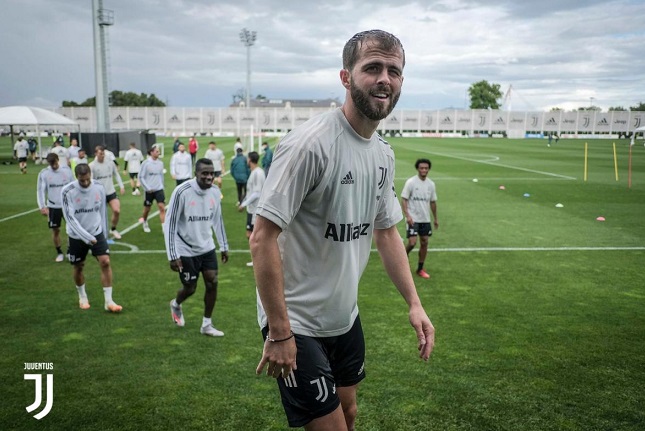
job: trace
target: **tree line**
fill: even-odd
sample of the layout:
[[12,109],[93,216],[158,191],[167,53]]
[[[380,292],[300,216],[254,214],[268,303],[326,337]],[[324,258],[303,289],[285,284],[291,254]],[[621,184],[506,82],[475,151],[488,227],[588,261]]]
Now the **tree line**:
[[[500,109],[503,102],[502,97],[501,85],[496,83],[490,83],[486,80],[482,80],[471,85],[468,90],[468,94],[470,98],[470,109]],[[125,107],[129,106],[144,107],[163,107],[167,105],[162,101],[153,93],[149,95],[145,93],[126,92],[115,90],[109,93],[109,105],[115,107]],[[91,97],[80,103],[64,100],[61,107],[83,107],[96,106],[96,102],[95,97]],[[242,89],[232,96],[234,103],[244,100],[244,90]],[[639,101],[639,104],[628,108],[632,111],[645,111],[645,103]],[[576,111],[599,111],[602,109],[596,106],[589,106],[585,107],[579,107]],[[617,106],[608,108],[609,111],[626,111],[627,109],[621,106]],[[258,94],[255,99],[266,99],[266,97]],[[558,111],[563,110],[560,108],[552,108],[551,111]]]
[[[138,94],[133,92],[126,92],[115,90],[109,93],[109,105],[115,107],[124,107],[128,106],[145,107],[163,107],[167,105],[162,101],[153,93],[149,95],[145,93]],[[91,97],[80,103],[64,100],[62,103],[62,107],[91,107],[96,106],[96,97]]]

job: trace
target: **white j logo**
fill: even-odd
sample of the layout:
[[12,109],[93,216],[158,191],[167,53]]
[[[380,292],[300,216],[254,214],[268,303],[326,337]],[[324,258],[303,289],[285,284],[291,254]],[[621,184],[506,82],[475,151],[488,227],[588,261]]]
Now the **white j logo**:
[[[42,374],[24,374],[24,380],[35,380],[35,399],[34,403],[25,408],[30,413],[40,406],[42,402]],[[45,407],[42,411],[33,417],[39,420],[46,416],[51,411],[53,404],[53,374],[46,374],[47,378],[47,395]]]

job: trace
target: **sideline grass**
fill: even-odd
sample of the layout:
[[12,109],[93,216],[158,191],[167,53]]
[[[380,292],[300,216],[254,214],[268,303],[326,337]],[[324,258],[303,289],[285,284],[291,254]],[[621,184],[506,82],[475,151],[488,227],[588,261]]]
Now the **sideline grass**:
[[[627,189],[625,140],[618,143],[620,181],[615,182],[610,141],[590,141],[589,182],[582,182],[582,141],[564,140],[548,149],[545,141],[488,139],[444,140],[391,138],[397,157],[397,192],[414,172],[414,160],[424,155],[434,162],[430,175],[438,185],[440,228],[431,239],[427,264],[433,276],[430,281],[416,279],[419,292],[437,329],[437,347],[429,363],[419,361],[403,301],[391,285],[375,252],[362,279],[359,302],[367,342],[366,379],[360,388],[358,430],[634,430],[645,428],[644,396],[645,278],[641,267],[645,257],[645,225],[641,222],[645,199],[645,149],[634,146],[632,189]],[[177,276],[168,269],[158,219],[151,219],[152,234],[144,234],[139,226],[126,234],[121,242],[138,246],[139,254],[120,244],[113,247],[115,299],[124,306],[124,313],[114,317],[103,312],[97,264],[87,260],[87,285],[92,308],[86,312],[78,310],[69,264],[56,264],[45,221],[38,211],[0,222],[0,243],[3,249],[0,273],[3,346],[0,361],[2,388],[0,428],[10,430],[175,430],[287,430],[274,381],[253,375],[262,347],[255,317],[255,291],[244,232],[245,216],[234,211],[235,186],[227,175],[224,182],[225,219],[232,252],[230,263],[222,266],[215,324],[227,334],[219,340],[199,335],[203,288],[185,304],[187,327],[173,328],[166,305],[178,287]],[[35,179],[42,166],[29,165],[29,175],[19,175],[17,165],[0,165],[0,220],[35,208]],[[24,362],[54,363],[54,405],[49,415],[37,422],[24,408],[34,401],[33,382],[24,380]],[[122,198],[122,229],[136,222],[141,212],[141,198],[126,194]],[[218,140],[228,157],[232,154],[232,140]],[[0,158],[7,156],[7,142],[0,139]],[[171,179],[166,178],[167,196],[172,189]],[[410,256],[411,267],[417,264],[415,251]]]

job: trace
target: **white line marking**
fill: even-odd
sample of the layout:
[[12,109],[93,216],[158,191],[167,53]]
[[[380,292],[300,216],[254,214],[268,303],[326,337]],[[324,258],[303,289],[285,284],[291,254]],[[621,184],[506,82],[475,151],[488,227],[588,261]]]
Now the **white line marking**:
[[[591,247],[582,246],[574,247],[568,247],[486,247],[442,248],[428,249],[428,252],[442,253],[451,252],[502,252],[523,251],[532,252],[565,251],[645,251],[645,246],[623,246]],[[112,254],[165,254],[166,250],[148,250],[126,251],[111,251]],[[238,250],[229,250],[228,253],[249,253],[249,249],[240,249]],[[377,249],[372,249],[371,252],[377,252]],[[118,241],[114,244],[120,244]]]
[[0,223],[6,221],[26,215],[36,211],[39,211],[39,208],[35,208],[35,209],[30,210],[22,213],[11,216],[1,219],[0,218]]
[[[130,226],[119,232],[123,235],[129,232],[142,225],[142,222],[136,222]],[[158,210],[148,215],[148,220],[158,215],[159,211]]]
[[498,163],[494,163],[490,161],[486,161],[474,159],[441,153],[430,152],[427,154],[432,154],[444,157],[457,159],[476,163],[480,163],[489,165],[528,172],[565,179],[570,180],[575,180],[578,178],[553,173],[535,170],[509,165]]

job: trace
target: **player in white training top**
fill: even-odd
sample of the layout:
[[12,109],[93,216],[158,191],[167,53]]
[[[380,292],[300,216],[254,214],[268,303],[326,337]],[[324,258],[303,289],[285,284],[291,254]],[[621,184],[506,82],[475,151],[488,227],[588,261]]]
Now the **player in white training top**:
[[136,143],[130,143],[130,147],[124,157],[124,174],[128,174],[130,178],[130,182],[132,190],[132,195],[141,195],[139,188],[140,186],[139,175],[141,167],[141,163],[144,159],[142,152],[136,148]]
[[85,286],[85,277],[83,271],[86,258],[89,250],[99,263],[101,273],[100,277],[104,295],[104,310],[114,313],[122,312],[122,306],[115,303],[112,297],[112,272],[108,246],[105,231],[106,227],[105,189],[100,183],[91,179],[91,172],[88,164],[80,164],[75,167],[75,173],[77,180],[70,183],[63,188],[61,193],[63,212],[66,222],[66,230],[68,237],[68,258],[73,267],[73,277],[79,297],[79,307],[84,310],[90,308]]
[[408,179],[405,184],[401,194],[402,200],[402,207],[406,220],[406,236],[408,240],[406,247],[406,251],[408,255],[416,245],[417,236],[420,236],[419,260],[416,274],[425,279],[430,279],[430,274],[424,270],[424,264],[428,248],[428,240],[433,232],[431,224],[430,211],[432,211],[435,229],[438,229],[439,224],[437,214],[437,207],[436,203],[437,199],[435,183],[431,179],[427,178],[428,173],[431,168],[431,163],[429,159],[422,158],[417,160],[415,164],[418,174]]
[[228,262],[228,244],[221,211],[221,194],[218,187],[213,187],[214,171],[211,159],[202,158],[196,161],[195,178],[178,185],[172,193],[167,210],[166,221],[163,225],[164,235],[168,259],[172,270],[179,273],[179,277],[182,287],[178,290],[175,298],[170,302],[171,316],[177,326],[183,327],[185,322],[181,305],[184,301],[195,293],[199,274],[203,275],[205,287],[204,304],[204,313],[200,331],[202,334],[215,337],[224,336],[223,332],[215,328],[212,323],[212,315],[217,297],[218,275],[218,267],[214,241],[212,235],[214,230],[220,248],[222,263]]
[[225,173],[225,158],[224,154],[222,150],[216,147],[216,142],[211,141],[208,148],[205,153],[204,157],[209,159],[213,161],[215,172],[215,180],[218,186],[221,190],[222,182],[222,177]]
[[99,145],[95,147],[95,159],[89,165],[91,169],[93,179],[99,182],[104,186],[106,195],[106,201],[112,210],[111,227],[110,232],[115,239],[121,239],[121,236],[117,229],[117,225],[120,217],[120,202],[117,196],[113,181],[116,179],[120,188],[120,193],[122,196],[125,192],[123,183],[114,160],[110,160],[104,147]]
[[[247,162],[251,172],[247,184],[247,195],[238,207],[238,211],[242,212],[246,208],[247,212],[246,227],[247,240],[252,235],[256,217],[255,212],[257,208],[257,204],[266,178],[264,170],[258,166],[259,158],[259,154],[253,150],[252,152],[248,153]],[[247,263],[247,266],[253,266],[253,261]]]
[[262,357],[256,371],[276,378],[290,426],[307,426],[308,430],[353,430],[357,410],[356,397],[357,385],[364,377],[364,342],[357,304],[358,282],[367,263],[373,237],[387,273],[409,306],[409,319],[416,333],[421,358],[428,360],[434,345],[434,329],[418,297],[403,244],[396,225],[403,217],[394,189],[394,155],[391,147],[375,133],[380,121],[392,111],[399,97],[403,80],[404,52],[399,40],[388,32],[374,30],[356,34],[345,45],[340,79],[347,92],[342,108],[313,118],[289,133],[277,147],[258,205],[251,244],[258,295],[258,319],[265,339]]
[[150,233],[150,228],[147,220],[153,201],[156,201],[159,212],[160,221],[163,227],[165,220],[165,204],[164,181],[164,167],[163,163],[159,158],[160,152],[159,148],[155,145],[148,150],[149,157],[142,164],[139,178],[145,193],[144,206],[142,217],[144,223],[142,223],[144,232]]
[[75,179],[69,167],[64,165],[59,165],[58,156],[54,153],[49,153],[46,158],[49,166],[41,171],[38,176],[37,187],[37,201],[41,214],[48,217],[48,224],[52,232],[52,239],[57,253],[56,262],[63,262],[64,256],[61,247],[60,228],[62,224],[62,205],[61,192],[63,187],[71,182]]

